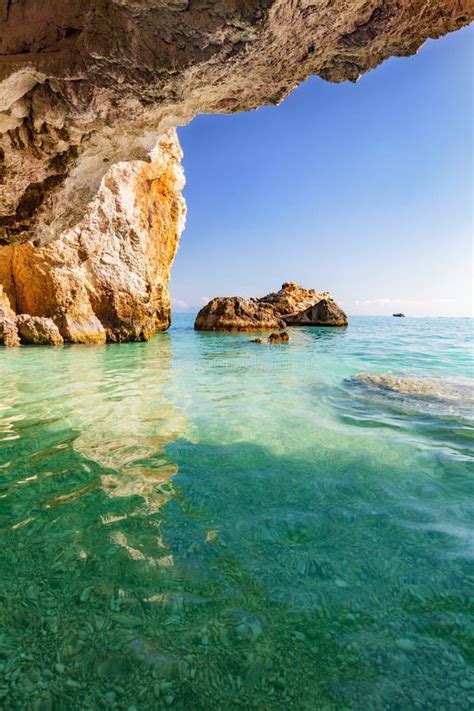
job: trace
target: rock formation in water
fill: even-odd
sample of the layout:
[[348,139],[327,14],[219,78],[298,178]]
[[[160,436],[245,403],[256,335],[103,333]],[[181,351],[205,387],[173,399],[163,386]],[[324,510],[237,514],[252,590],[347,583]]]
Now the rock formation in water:
[[346,314],[334,301],[331,295],[327,292],[319,292],[313,289],[306,289],[293,282],[286,282],[278,292],[271,293],[259,299],[260,303],[269,304],[288,326],[346,326],[348,322]]
[[[185,219],[185,205],[181,194],[184,178],[180,160],[182,155],[175,132],[171,130],[160,141],[150,162],[136,161],[115,166],[109,171],[86,217],[79,227],[65,232],[60,238],[43,247],[36,247],[29,243],[0,247],[0,283],[3,287],[4,319],[12,319],[16,313],[51,319],[61,340],[80,343],[132,340],[145,340],[156,331],[168,328],[170,321],[169,274]],[[26,334],[25,316],[22,316],[21,342],[34,342]],[[0,293],[0,321],[2,299]]]
[[[336,303],[328,292],[319,292],[313,289],[306,289],[293,282],[285,282],[279,292],[274,292],[260,298],[244,299],[240,297],[216,297],[201,309],[195,321],[195,329],[202,331],[261,331],[290,326],[328,326],[335,327],[346,326],[348,322],[346,314]],[[271,334],[275,336],[284,334]]]
[[[14,247],[0,253],[0,308],[7,294],[11,314],[2,316],[0,342],[18,342],[12,312],[53,319],[65,341],[92,342],[145,338],[169,323],[168,275],[183,222],[184,208],[178,187],[182,178],[174,159],[179,150],[174,140],[163,146],[167,130],[188,122],[197,113],[228,113],[252,109],[264,104],[277,104],[309,74],[336,82],[356,79],[388,57],[413,54],[428,37],[438,37],[468,23],[474,15],[473,0],[219,0],[35,0],[0,0],[0,244]],[[331,302],[306,315],[305,320],[325,319]]]
[[39,238],[44,244],[81,221],[108,168],[119,161],[148,160],[148,154],[166,129],[187,123],[197,113],[228,113],[248,110],[264,104],[277,104],[306,77],[313,74],[334,82],[354,80],[390,56],[412,55],[428,37],[437,37],[467,24],[474,15],[473,0],[204,0],[0,0],[0,238],[5,244]]
[[247,299],[240,297],[216,297],[200,310],[195,321],[195,329],[202,331],[258,331],[271,330],[283,328],[285,324],[283,320],[277,316],[271,306],[254,299]]
[[15,325],[18,332],[19,339],[22,344],[42,345],[62,345],[64,341],[60,333],[58,328],[51,318],[32,316],[25,314],[21,314],[15,318]]

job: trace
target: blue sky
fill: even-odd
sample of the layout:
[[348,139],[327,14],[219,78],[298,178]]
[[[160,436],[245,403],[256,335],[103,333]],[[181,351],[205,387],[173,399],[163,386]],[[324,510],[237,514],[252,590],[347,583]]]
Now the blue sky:
[[200,116],[179,131],[184,153],[188,220],[172,272],[171,291],[175,310],[194,310],[216,295],[261,295],[280,287],[282,281],[293,280],[305,286],[328,291],[351,314],[388,314],[401,310],[410,315],[472,315],[472,187],[473,123],[472,27],[426,44],[415,57],[391,59],[355,84],[329,84],[317,78],[309,79],[279,106],[231,116]]

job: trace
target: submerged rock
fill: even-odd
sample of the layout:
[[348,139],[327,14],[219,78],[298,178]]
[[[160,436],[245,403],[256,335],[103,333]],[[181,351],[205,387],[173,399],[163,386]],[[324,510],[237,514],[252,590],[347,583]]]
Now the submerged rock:
[[261,344],[265,343],[274,344],[288,343],[290,339],[288,333],[284,332],[271,333],[267,339],[257,338],[251,339],[251,343]]
[[23,344],[42,345],[62,345],[64,341],[60,333],[58,328],[51,318],[37,317],[23,314],[16,317],[16,324],[21,343]]
[[284,321],[276,315],[271,305],[261,303],[255,299],[247,299],[240,297],[216,297],[200,310],[195,321],[195,329],[205,331],[259,331],[279,329],[285,326]]
[[389,374],[371,374],[361,373],[353,377],[351,382],[377,392],[398,395],[407,395],[412,397],[445,400],[458,401],[464,404],[472,403],[474,406],[474,386],[466,382],[449,381],[438,377],[426,377],[400,376]]
[[[240,297],[217,297],[210,301],[198,314],[195,324],[196,330],[231,331],[258,331],[280,329],[286,326],[346,326],[348,322],[346,314],[336,303],[328,292],[319,292],[313,289],[306,289],[293,282],[285,282],[279,292],[274,292],[260,298],[244,299]],[[276,343],[282,334],[274,334]],[[260,342],[256,338],[254,342]]]

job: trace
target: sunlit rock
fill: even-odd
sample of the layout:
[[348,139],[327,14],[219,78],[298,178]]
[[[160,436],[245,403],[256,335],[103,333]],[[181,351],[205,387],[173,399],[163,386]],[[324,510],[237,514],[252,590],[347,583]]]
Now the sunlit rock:
[[185,219],[185,204],[181,193],[185,180],[180,162],[182,154],[175,132],[170,130],[160,141],[154,152],[152,162],[133,162],[115,166],[107,175],[81,226],[68,231],[45,247],[36,247],[30,243],[0,248],[0,280],[12,312],[53,319],[65,341],[80,343],[102,343],[106,341],[127,341],[146,340],[154,333],[169,327],[171,306],[168,291],[169,274]]
[[240,297],[216,297],[200,310],[195,321],[195,329],[202,331],[261,331],[278,329],[284,327],[284,322],[275,313],[271,305],[263,304],[255,299],[247,299]]
[[[287,326],[346,326],[348,322],[346,314],[334,301],[329,292],[319,292],[313,289],[306,289],[293,282],[285,282],[279,292],[274,292],[260,298],[246,299],[239,297],[216,297],[200,310],[195,321],[195,329],[203,331],[259,331],[281,329]],[[273,342],[282,342],[286,334],[271,334],[269,341],[273,337]],[[253,342],[259,342],[258,338]]]
[[313,289],[306,289],[293,282],[285,282],[279,292],[270,293],[258,300],[262,303],[270,304],[274,310],[284,321],[287,326],[346,326],[348,322],[346,314],[336,303],[328,292],[319,292]]
[[50,318],[38,317],[23,314],[16,317],[16,325],[20,339],[22,344],[41,345],[62,345],[64,341],[55,323]]

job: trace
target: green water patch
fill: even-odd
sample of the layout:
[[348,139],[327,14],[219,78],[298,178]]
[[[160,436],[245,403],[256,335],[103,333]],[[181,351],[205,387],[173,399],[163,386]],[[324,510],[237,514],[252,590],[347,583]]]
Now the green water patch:
[[468,413],[376,393],[368,397],[346,385],[358,372],[427,368],[446,378],[468,375],[467,326],[418,323],[366,320],[330,336],[303,328],[284,349],[255,349],[244,336],[195,335],[191,323],[153,342],[100,348],[28,349],[0,353],[0,566],[0,708],[38,710],[273,709],[353,711],[468,711],[474,705],[472,657],[474,585],[472,451]]

